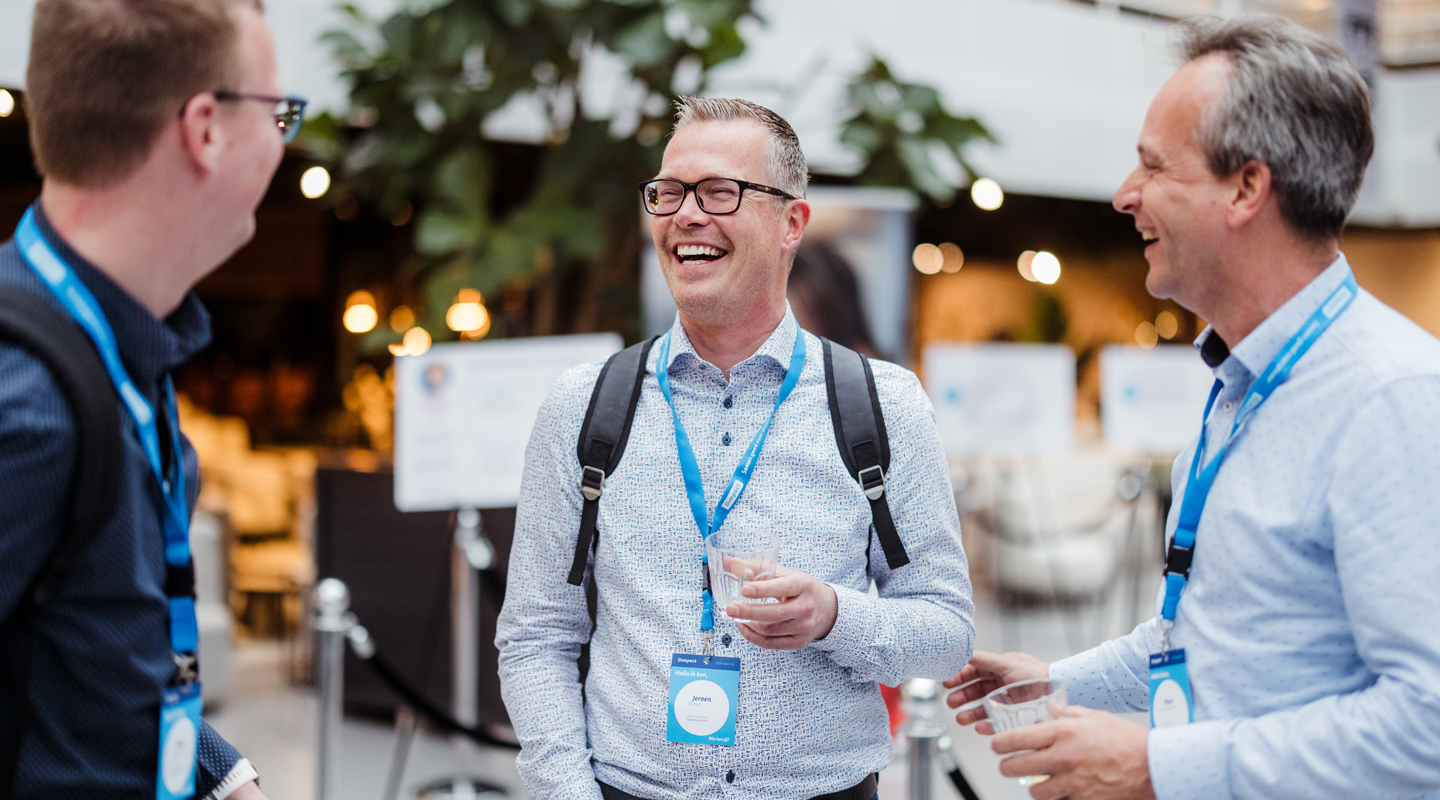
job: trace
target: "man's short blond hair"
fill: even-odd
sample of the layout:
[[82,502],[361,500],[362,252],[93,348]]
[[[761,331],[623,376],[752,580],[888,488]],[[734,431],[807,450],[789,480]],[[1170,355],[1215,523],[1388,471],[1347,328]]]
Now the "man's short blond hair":
[[34,11],[25,100],[37,170],[45,177],[83,186],[102,186],[122,180],[143,162],[165,125],[178,117],[187,100],[200,92],[244,88],[229,85],[238,72],[239,9],[263,7],[259,0],[39,0]]
[[797,198],[805,198],[809,179],[808,166],[797,136],[788,122],[774,112],[760,105],[740,99],[685,96],[678,99],[675,131],[691,124],[713,121],[753,120],[765,127],[769,136],[767,171],[773,186]]

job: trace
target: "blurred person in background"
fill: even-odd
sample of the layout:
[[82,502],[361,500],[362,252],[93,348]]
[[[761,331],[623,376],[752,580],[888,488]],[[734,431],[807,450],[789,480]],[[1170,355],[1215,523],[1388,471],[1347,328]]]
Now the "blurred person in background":
[[12,239],[0,247],[0,289],[10,301],[22,299],[94,345],[111,383],[85,389],[116,400],[120,474],[105,476],[119,486],[113,511],[81,546],[73,565],[41,606],[29,591],[65,537],[79,442],[76,419],[54,374],[32,351],[0,339],[0,667],[0,733],[5,759],[0,798],[261,798],[255,769],[200,719],[192,570],[188,557],[188,520],[200,487],[195,452],[179,434],[169,372],[206,346],[210,319],[190,289],[252,237],[255,212],[283,155],[284,140],[298,125],[303,102],[281,98],[274,49],[259,0],[40,0],[35,7],[25,98],[42,192]]
[[[1149,264],[1147,289],[1211,321],[1195,345],[1217,379],[1199,438],[1175,461],[1166,574],[1157,616],[1125,636],[1051,665],[1022,653],[979,653],[947,686],[980,680],[948,697],[955,708],[1002,684],[1045,676],[1067,680],[1071,705],[1057,721],[1011,730],[994,739],[1006,776],[1050,775],[1029,790],[1035,798],[1285,799],[1346,798],[1440,799],[1440,577],[1440,342],[1357,286],[1338,242],[1374,146],[1366,84],[1338,48],[1319,35],[1272,16],[1183,23],[1183,65],[1154,98],[1140,135],[1139,165],[1115,195],[1114,208],[1135,218]],[[1109,713],[1148,711],[1150,730]],[[979,709],[956,715],[963,725],[985,716]]]
[[[810,217],[805,159],[790,124],[767,109],[737,99],[685,98],[657,179],[642,187],[656,249],[679,314],[671,330],[649,352],[624,459],[602,482],[595,549],[580,550],[598,598],[592,619],[583,587],[567,583],[584,504],[576,445],[602,362],[578,368],[561,377],[538,415],[527,453],[504,608],[496,628],[503,696],[522,749],[517,765],[529,791],[540,800],[738,796],[871,800],[892,752],[885,706],[875,685],[917,676],[946,677],[965,663],[973,645],[973,604],[948,471],[928,401],[915,375],[891,363],[872,362],[874,378],[894,454],[884,484],[895,524],[912,562],[892,571],[872,532],[872,509],[834,443],[821,341],[800,328],[785,299],[788,270]],[[676,737],[666,730],[674,695],[673,659],[711,653],[739,659],[736,731],[723,745]],[[716,607],[710,629],[701,550],[712,507],[715,527],[776,530],[782,542],[777,577],[747,583],[744,596],[774,602]],[[754,472],[743,482],[732,476],[747,453],[756,453]],[[588,642],[589,670],[581,683],[577,659]]]
[[787,295],[792,310],[800,327],[805,330],[838,343],[871,358],[881,357],[874,344],[863,308],[859,284],[852,265],[829,243],[822,241],[804,242],[797,250],[789,277]]

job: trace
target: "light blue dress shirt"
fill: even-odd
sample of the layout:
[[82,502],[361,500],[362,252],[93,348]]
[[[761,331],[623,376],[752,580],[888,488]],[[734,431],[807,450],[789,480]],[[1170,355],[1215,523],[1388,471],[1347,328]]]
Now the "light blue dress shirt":
[[[1440,800],[1440,512],[1440,341],[1363,291],[1295,367],[1290,377],[1247,422],[1222,465],[1199,525],[1192,571],[1179,605],[1171,646],[1185,649],[1194,698],[1194,724],[1151,731],[1148,742],[1149,770],[1159,800],[1366,798]],[[1206,453],[1216,453],[1251,382],[1350,271],[1342,256],[1231,350],[1214,371],[1223,386],[1204,429]],[[1159,642],[1158,615],[1128,635],[1052,665],[1051,675],[1069,680],[1072,703],[1117,712],[1142,711],[1148,707],[1148,656]],[[1193,444],[1175,461],[1169,531],[1173,534],[1194,450]]]
[[[914,374],[887,362],[871,361],[893,454],[886,484],[890,507],[912,563],[892,572],[871,529],[871,507],[841,461],[828,408],[821,343],[800,329],[790,312],[756,354],[733,367],[729,378],[697,355],[677,319],[668,367],[675,404],[697,455],[711,512],[747,445],[774,406],[797,335],[805,335],[808,355],[796,388],[778,410],[751,482],[724,525],[772,528],[781,534],[780,563],[831,584],[839,600],[838,617],[828,636],[796,651],[764,650],[741,638],[733,621],[716,609],[715,653],[741,658],[736,747],[666,742],[670,655],[701,652],[701,539],[683,485],[671,414],[655,379],[660,347],[652,348],[630,439],[621,464],[605,481],[598,517],[598,551],[591,559],[599,595],[593,638],[583,590],[566,582],[582,511],[576,441],[601,363],[580,367],[562,376],[540,411],[527,453],[505,604],[497,629],[503,697],[523,749],[516,763],[529,791],[542,800],[600,797],[595,778],[642,798],[806,798],[847,788],[888,765],[892,754],[887,713],[875,682],[894,684],[911,677],[948,678],[969,661],[974,635],[971,590],[947,468],[928,400]],[[575,659],[588,638],[592,662],[582,698]],[[867,593],[873,576],[880,596]]]

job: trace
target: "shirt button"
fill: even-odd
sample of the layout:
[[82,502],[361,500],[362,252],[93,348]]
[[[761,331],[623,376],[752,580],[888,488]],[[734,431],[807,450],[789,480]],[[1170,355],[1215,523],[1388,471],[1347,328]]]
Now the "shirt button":
[[726,773],[725,779],[727,783],[733,783],[735,777],[735,773],[732,769]]
[[722,645],[727,646],[731,645],[733,639],[730,634],[724,634],[721,639]]
[[727,446],[731,445],[731,437],[730,433],[726,432],[722,438],[722,445]]
[[733,404],[733,397],[729,396],[726,396],[723,402],[723,407],[727,409],[732,408]]
[[1222,409],[1227,412],[1233,411],[1235,405],[1234,401],[1225,401],[1222,405]]

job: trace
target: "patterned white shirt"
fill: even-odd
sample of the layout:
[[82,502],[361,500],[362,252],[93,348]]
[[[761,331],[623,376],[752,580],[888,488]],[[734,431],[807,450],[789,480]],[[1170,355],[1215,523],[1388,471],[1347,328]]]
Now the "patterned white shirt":
[[[600,797],[596,779],[643,798],[807,798],[853,786],[890,763],[891,749],[886,710],[875,682],[896,684],[910,677],[951,677],[970,659],[974,636],[971,590],[948,471],[928,400],[914,374],[890,363],[871,361],[893,455],[886,483],[889,506],[912,563],[892,572],[872,531],[870,506],[840,458],[828,407],[821,343],[800,329],[788,309],[784,320],[755,354],[732,368],[728,383],[720,369],[698,357],[677,318],[668,366],[674,402],[696,453],[711,513],[746,447],[774,406],[798,333],[806,336],[807,358],[795,390],[779,408],[750,483],[724,525],[773,528],[782,536],[781,563],[831,584],[839,600],[837,621],[828,636],[796,651],[765,650],[749,643],[717,608],[714,652],[741,659],[735,747],[666,742],[669,667],[672,654],[701,652],[701,540],[683,482],[671,413],[656,380],[659,345],[652,348],[630,438],[621,464],[605,481],[598,517],[598,549],[590,560],[599,594],[594,636],[583,590],[566,582],[583,508],[576,442],[601,363],[578,367],[561,377],[540,412],[528,447],[505,602],[496,635],[504,700],[523,748],[517,765],[530,792],[542,800]],[[582,695],[575,659],[589,638],[591,665]],[[879,596],[867,592],[873,577]]]
[[[1151,731],[1148,747],[1149,767],[1158,800],[1366,798],[1440,800],[1440,560],[1440,342],[1364,290],[1296,365],[1288,380],[1251,416],[1220,468],[1197,531],[1193,564],[1171,636],[1172,646],[1185,648],[1196,723]],[[1343,256],[1242,340],[1213,371],[1223,385],[1205,427],[1207,455],[1218,452],[1248,387],[1350,271]],[[1144,711],[1148,706],[1147,656],[1158,648],[1159,626],[1154,618],[1124,637],[1052,665],[1051,674],[1070,682],[1070,701],[1110,711]],[[1174,504],[1167,524],[1172,536],[1195,448],[1194,443],[1173,464]],[[1202,347],[1213,333],[1207,328],[1196,344]]]

